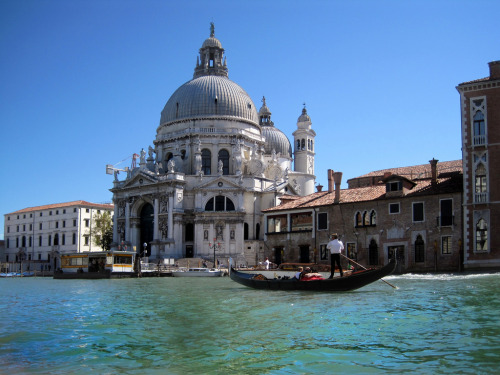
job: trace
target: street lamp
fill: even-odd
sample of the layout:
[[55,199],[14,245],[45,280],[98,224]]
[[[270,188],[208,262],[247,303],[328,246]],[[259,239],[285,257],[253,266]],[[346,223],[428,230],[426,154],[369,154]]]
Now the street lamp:
[[214,241],[213,246],[211,242],[209,242],[209,249],[213,249],[214,253],[214,268],[216,268],[216,253],[215,255],[216,250],[219,250],[221,245],[219,241],[219,243],[216,242],[216,238],[214,238]]

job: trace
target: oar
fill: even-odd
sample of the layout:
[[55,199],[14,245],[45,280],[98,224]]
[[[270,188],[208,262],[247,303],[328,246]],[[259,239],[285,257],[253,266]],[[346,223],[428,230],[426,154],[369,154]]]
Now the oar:
[[[367,268],[360,264],[349,258],[343,254],[339,254],[348,260],[349,261],[361,267],[366,270]],[[396,289],[397,289],[397,287],[393,285],[381,278],[380,280],[384,282],[390,286]]]

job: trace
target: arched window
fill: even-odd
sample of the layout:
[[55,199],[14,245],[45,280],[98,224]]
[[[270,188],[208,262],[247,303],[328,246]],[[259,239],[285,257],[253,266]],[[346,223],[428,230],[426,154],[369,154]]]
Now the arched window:
[[477,222],[476,227],[476,251],[487,251],[488,249],[488,235],[487,222],[483,219],[482,218]]
[[363,226],[369,226],[370,224],[370,216],[368,212],[366,210],[363,214]]
[[26,247],[26,238],[24,235],[22,238],[22,246],[21,244],[22,247]]
[[485,126],[484,115],[481,111],[477,111],[474,116],[473,119],[473,126],[474,144],[484,144],[485,142]]
[[296,150],[300,150],[300,144],[301,144],[300,140],[301,139],[297,140],[296,146]]
[[73,233],[72,236],[72,244],[75,245],[76,243],[76,237],[77,239],[76,234],[77,233]]
[[223,175],[229,175],[229,153],[227,150],[223,149],[219,151],[218,156],[218,160],[222,161],[223,171],[222,169]]
[[202,171],[204,175],[211,175],[211,152],[207,149],[203,149],[201,153],[202,161]]
[[362,225],[362,216],[360,212],[357,212],[355,218],[355,226],[357,227],[361,227]]
[[487,191],[486,188],[487,184],[485,183],[487,182],[486,177],[486,169],[485,167],[481,162],[477,167],[475,171],[475,192],[478,193],[483,193]]
[[248,240],[249,238],[249,227],[248,223],[244,223],[244,240]]
[[65,234],[62,234],[62,245],[65,245]]
[[314,151],[313,142],[315,141],[311,140],[311,151]]
[[205,211],[235,211],[235,207],[234,204],[231,199],[228,198],[224,196],[217,196],[208,200],[205,207]]
[[48,246],[52,246],[52,237],[50,234],[48,237]]
[[305,150],[305,139],[302,139],[301,142],[301,149],[304,150]]
[[415,262],[424,262],[425,258],[425,245],[423,239],[421,235],[418,235],[416,239],[414,244],[415,250]]
[[59,245],[59,238],[58,234],[55,234],[54,237],[54,244],[55,246]]
[[375,210],[372,210],[370,214],[370,224],[371,226],[375,226],[376,224],[376,214]]
[[369,246],[369,265],[378,265],[378,246],[375,240],[373,239],[371,239]]

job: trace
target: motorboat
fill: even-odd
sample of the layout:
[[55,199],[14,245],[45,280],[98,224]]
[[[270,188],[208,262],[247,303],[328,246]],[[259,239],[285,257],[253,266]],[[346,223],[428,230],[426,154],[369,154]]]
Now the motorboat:
[[200,268],[192,268],[180,269],[172,271],[172,276],[177,277],[219,277],[223,275],[223,271],[219,269],[199,267]]

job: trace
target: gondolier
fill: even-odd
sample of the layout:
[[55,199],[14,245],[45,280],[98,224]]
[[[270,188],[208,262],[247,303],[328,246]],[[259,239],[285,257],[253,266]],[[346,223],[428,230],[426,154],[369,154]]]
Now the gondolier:
[[338,235],[336,234],[332,234],[331,236],[331,240],[327,245],[327,249],[331,250],[330,251],[331,257],[331,270],[330,279],[334,277],[335,269],[335,264],[337,264],[340,272],[340,276],[343,277],[343,272],[340,260],[340,255],[341,253],[344,248],[344,246],[342,242],[338,240]]

